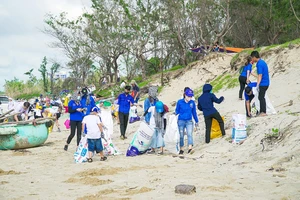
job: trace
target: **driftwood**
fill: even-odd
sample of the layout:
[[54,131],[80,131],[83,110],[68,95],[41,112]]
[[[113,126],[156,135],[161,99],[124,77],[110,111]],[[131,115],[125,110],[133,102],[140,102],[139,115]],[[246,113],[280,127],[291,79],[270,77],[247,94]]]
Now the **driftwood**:
[[0,120],[3,120],[10,117],[14,117],[13,116],[21,114],[22,113],[13,113],[15,114],[5,116],[0,118]]
[[15,110],[13,109],[10,110],[5,113],[0,115],[0,119],[3,119],[1,118],[8,114],[12,112],[13,111]]
[[55,118],[53,117],[48,117],[46,118],[42,118],[30,120],[25,121],[13,122],[0,123],[0,125],[12,125],[10,124],[15,125],[13,124],[18,125],[24,125],[32,123],[41,124],[46,122],[50,120],[55,120]]
[[181,185],[177,185],[175,188],[175,193],[182,194],[189,194],[196,193],[196,187],[194,185],[190,185],[180,184]]

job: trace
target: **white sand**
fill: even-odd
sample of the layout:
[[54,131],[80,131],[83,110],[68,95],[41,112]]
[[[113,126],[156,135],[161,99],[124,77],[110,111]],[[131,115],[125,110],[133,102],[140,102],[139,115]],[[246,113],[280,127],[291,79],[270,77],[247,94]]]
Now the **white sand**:
[[[231,130],[230,118],[233,113],[244,113],[244,102],[238,100],[238,87],[233,89],[221,91],[215,95],[225,97],[225,101],[221,104],[216,106],[220,113],[226,117],[226,138],[212,140],[210,144],[204,144],[204,124],[202,115],[199,111],[200,129],[194,135],[196,153],[186,156],[194,159],[186,159],[174,158],[166,152],[164,156],[152,155],[145,155],[129,158],[122,155],[108,158],[107,162],[101,162],[95,158],[93,163],[75,164],[73,160],[73,155],[75,148],[75,137],[66,153],[63,149],[69,131],[65,130],[61,133],[55,132],[49,134],[49,138],[43,146],[29,149],[25,153],[12,151],[1,151],[0,176],[0,199],[159,199],[256,199],[293,200],[300,199],[300,125],[299,114],[294,116],[288,113],[300,111],[300,56],[300,49],[287,50],[264,58],[269,65],[271,74],[281,65],[287,70],[277,73],[271,78],[272,83],[267,93],[279,114],[270,116],[254,118],[247,121],[250,127],[248,139],[242,145],[232,144],[228,142]],[[230,68],[229,63],[232,56],[224,56],[224,59],[212,60],[196,66],[177,80],[173,80],[170,86],[164,89],[160,99],[167,103],[177,100],[181,95],[184,87],[198,88],[207,80]],[[130,138],[124,141],[119,139],[119,127],[115,126],[114,134],[115,138],[114,143],[121,151],[125,153],[131,138],[138,126],[139,121],[128,126],[127,134]],[[262,153],[260,142],[266,133],[271,133],[271,128],[278,128],[283,136],[281,140],[270,143],[265,142],[265,149]],[[190,195],[183,195],[175,194],[174,189],[177,184],[191,184],[196,186],[197,193]],[[283,106],[288,100],[293,100],[293,106]],[[212,72],[203,72],[202,68],[205,68]],[[67,116],[65,115],[61,121],[61,125]]]

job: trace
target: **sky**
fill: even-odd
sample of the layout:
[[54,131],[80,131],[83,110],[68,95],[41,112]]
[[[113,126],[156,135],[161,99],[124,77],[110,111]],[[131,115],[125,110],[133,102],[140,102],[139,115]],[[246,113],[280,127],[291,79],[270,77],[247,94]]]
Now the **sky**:
[[[68,12],[68,18],[74,19],[81,15],[85,10],[89,8],[91,4],[90,0],[0,0],[0,80],[0,91],[4,91],[5,80],[11,80],[15,77],[21,80],[28,80],[28,76],[23,74],[33,68],[33,74],[38,78],[42,78],[38,70],[42,61],[44,56],[46,56],[48,60],[52,59],[62,64],[66,63],[67,59],[63,54],[61,50],[49,47],[49,46],[55,39],[42,32],[46,24],[44,23],[45,15],[49,13],[57,15],[62,12]],[[52,65],[48,64],[48,68]]]

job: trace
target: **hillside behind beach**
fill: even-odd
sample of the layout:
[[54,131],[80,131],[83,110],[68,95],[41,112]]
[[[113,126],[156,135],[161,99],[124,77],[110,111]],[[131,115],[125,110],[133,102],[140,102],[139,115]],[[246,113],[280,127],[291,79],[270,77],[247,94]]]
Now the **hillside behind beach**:
[[[251,118],[247,121],[248,127],[248,139],[241,145],[230,143],[231,127],[231,115],[237,113],[245,113],[244,102],[237,99],[239,87],[229,88],[225,86],[217,92],[216,96],[225,96],[225,101],[215,107],[225,118],[226,137],[212,140],[210,144],[204,144],[204,122],[202,114],[197,110],[200,121],[200,128],[194,134],[195,151],[194,155],[187,155],[185,160],[173,156],[167,152],[162,156],[154,155],[145,155],[129,158],[124,155],[110,156],[106,162],[101,162],[95,158],[93,163],[74,164],[73,155],[75,148],[75,137],[69,147],[69,152],[64,152],[63,147],[70,130],[50,133],[47,141],[43,146],[22,151],[1,151],[0,176],[0,199],[116,199],[237,199],[256,199],[293,200],[300,199],[300,122],[299,118],[300,106],[300,45],[292,45],[286,48],[277,47],[270,49],[261,50],[262,57],[269,66],[271,81],[267,94],[278,114],[264,117]],[[201,94],[201,88],[205,82],[210,81],[225,73],[233,78],[237,76],[237,71],[231,69],[231,64],[234,54],[212,54],[182,70],[181,73],[176,72],[176,78],[171,76],[169,85],[164,87],[158,98],[169,106],[171,110],[175,109],[171,104],[180,98],[184,87],[190,87]],[[127,127],[128,140],[119,140],[119,126],[114,124],[114,144],[125,154],[131,139],[140,124],[136,122]],[[174,187],[180,184],[191,184],[196,186],[196,193],[189,195],[175,194]],[[62,117],[60,122],[62,125],[68,114]],[[274,135],[272,129],[278,129],[278,135]],[[256,81],[253,76],[250,81]]]

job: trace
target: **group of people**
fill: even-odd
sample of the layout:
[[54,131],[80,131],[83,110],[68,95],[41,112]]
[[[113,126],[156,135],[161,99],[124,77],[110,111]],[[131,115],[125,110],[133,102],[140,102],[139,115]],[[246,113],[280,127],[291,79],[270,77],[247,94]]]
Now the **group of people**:
[[[266,101],[265,96],[270,84],[270,82],[268,66],[264,60],[260,58],[259,52],[257,51],[252,51],[251,55],[248,57],[246,62],[241,71],[241,73],[239,77],[240,86],[239,95],[239,99],[242,100],[242,95],[244,91],[245,105],[246,113],[247,117],[252,117],[251,110],[251,106],[250,102],[254,99],[254,93],[253,89],[256,88],[258,96],[260,110],[258,112],[259,116],[266,116],[267,114],[266,105]],[[255,75],[252,71],[252,66],[255,62],[257,70],[257,75]],[[250,76],[252,75],[257,78],[257,82],[251,82],[250,80]]]
[[[198,127],[199,122],[197,114],[197,109],[203,113],[205,125],[205,142],[209,144],[212,122],[213,118],[218,121],[222,135],[225,136],[224,122],[220,114],[214,106],[214,103],[220,104],[224,101],[224,97],[217,98],[212,92],[213,88],[210,84],[203,85],[203,92],[196,101],[193,90],[188,87],[184,88],[184,93],[182,98],[177,101],[175,110],[173,114],[178,115],[177,122],[180,138],[180,149],[179,154],[184,154],[184,135],[187,135],[188,154],[194,153],[193,144],[193,135],[194,127]],[[68,109],[70,114],[71,126],[71,132],[63,149],[67,150],[70,143],[75,134],[75,129],[77,129],[77,145],[79,144],[82,132],[88,135],[89,152],[95,151],[100,154],[101,160],[107,160],[103,153],[103,148],[101,142],[101,137],[103,137],[103,125],[99,117],[88,117],[90,115],[96,115],[99,111],[95,105],[94,99],[89,96],[87,91],[83,90],[81,94],[75,93],[68,104]],[[252,91],[255,86],[257,88],[258,96],[260,103],[260,116],[266,115],[266,109],[265,94],[270,84],[267,64],[260,57],[258,51],[253,51],[247,60],[239,79],[241,87],[239,93],[239,99],[242,99],[242,94],[244,93],[246,112],[247,117],[251,117],[251,108],[250,103],[254,96]],[[164,140],[164,135],[166,130],[167,122],[166,114],[168,110],[167,106],[154,95],[149,95],[144,102],[144,114],[142,119],[152,127],[155,131],[153,135],[151,144],[148,153],[154,153],[156,149],[160,149],[159,154],[163,154]],[[118,115],[120,126],[120,139],[126,139],[126,132],[129,116],[130,107],[139,102],[139,85],[133,80],[129,86],[123,81],[121,85],[125,91],[119,95],[117,99],[118,109]],[[252,64],[256,62],[257,72],[257,76],[252,72]],[[250,82],[250,75],[256,76],[257,82]],[[91,152],[88,161],[91,162]],[[93,118],[93,120],[88,119]]]

